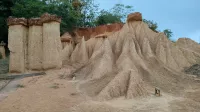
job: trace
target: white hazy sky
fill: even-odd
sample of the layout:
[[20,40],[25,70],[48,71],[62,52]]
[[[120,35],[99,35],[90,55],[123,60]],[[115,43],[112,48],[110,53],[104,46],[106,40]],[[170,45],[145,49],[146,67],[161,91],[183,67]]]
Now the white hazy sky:
[[176,40],[181,37],[187,37],[197,42],[200,42],[200,0],[95,0],[96,3],[99,3],[101,9],[109,9],[113,7],[115,3],[121,3],[126,5],[130,5],[134,7],[134,11],[143,13],[143,18],[157,22],[159,27],[158,29],[162,31],[163,30],[168,28],[172,30],[174,35],[173,34],[172,40]]

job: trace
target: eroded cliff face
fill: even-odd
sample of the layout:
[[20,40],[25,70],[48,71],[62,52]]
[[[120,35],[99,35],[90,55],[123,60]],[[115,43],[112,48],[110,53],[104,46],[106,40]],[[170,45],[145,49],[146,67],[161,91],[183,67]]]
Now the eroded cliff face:
[[[77,38],[79,40],[83,37],[84,37],[86,41],[87,40],[91,38],[96,37],[99,35],[104,34],[109,35],[120,30],[121,30],[124,25],[123,23],[116,23],[112,24],[102,25],[92,28],[78,28],[73,31],[73,32],[75,35],[73,36],[71,35],[67,32],[61,36],[61,41],[64,42],[71,40],[74,40],[72,39],[75,38]],[[135,13],[129,14],[129,15],[127,19],[127,23],[129,21],[142,21],[142,17],[141,13],[137,12]],[[72,37],[73,37],[74,38],[70,38]]]
[[120,30],[123,26],[125,24],[121,23],[113,23],[115,24],[103,25],[92,28],[78,28],[73,31],[74,35],[72,35],[67,32],[61,36],[61,40],[64,46],[65,44],[66,46],[66,42],[73,42],[77,44],[77,43],[81,42],[81,40],[84,36],[85,40],[90,40],[88,39],[93,38],[99,35],[104,34],[109,35]]
[[[109,35],[98,36],[98,38],[91,38],[88,40],[82,39],[81,41],[70,54],[67,55],[70,64],[74,66],[77,69],[69,76],[74,77],[79,80],[87,80],[80,85],[80,89],[86,93],[90,96],[98,100],[108,100],[119,97],[123,96],[128,99],[139,97],[145,97],[150,94],[150,90],[156,87],[161,88],[164,92],[171,93],[178,93],[188,86],[188,83],[182,83],[188,81],[183,74],[182,70],[186,67],[190,66],[196,63],[200,60],[200,51],[197,50],[200,46],[196,43],[188,39],[179,39],[179,41],[175,43],[171,42],[163,33],[157,33],[149,29],[148,25],[141,21],[142,17],[140,13],[134,13],[128,16],[127,23],[119,30]],[[102,30],[97,30],[100,32],[104,32],[103,27]],[[178,91],[170,91],[172,90],[180,90]],[[79,58],[82,56],[84,59]]]
[[82,37],[84,36],[85,40],[87,40],[100,34],[103,34],[107,32],[115,32],[120,30],[123,26],[123,24],[121,23],[113,23],[115,24],[105,25],[98,26],[94,28],[79,28],[74,31],[75,32],[77,36]]

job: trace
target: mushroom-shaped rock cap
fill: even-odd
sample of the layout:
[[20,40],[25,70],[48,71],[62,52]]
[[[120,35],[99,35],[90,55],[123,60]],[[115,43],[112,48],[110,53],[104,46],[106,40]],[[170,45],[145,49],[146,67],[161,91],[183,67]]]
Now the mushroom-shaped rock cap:
[[56,15],[52,15],[50,14],[46,13],[41,16],[41,21],[42,23],[46,23],[54,21],[61,23],[61,17],[60,17]]
[[100,34],[94,37],[95,38],[107,38],[109,36],[105,34]]
[[106,38],[114,33],[115,32],[106,32],[102,34],[100,34],[95,36],[94,38]]
[[142,14],[140,12],[137,12],[129,14],[127,18],[127,22],[134,21],[142,21]]
[[42,26],[42,23],[40,18],[30,18],[32,19],[28,19],[28,25],[31,26],[35,25],[38,26]]
[[8,26],[13,25],[22,25],[27,26],[27,19],[23,18],[14,18],[10,16],[7,20],[7,24]]
[[61,36],[61,42],[71,42],[72,40],[72,39],[71,35],[67,32],[65,33]]

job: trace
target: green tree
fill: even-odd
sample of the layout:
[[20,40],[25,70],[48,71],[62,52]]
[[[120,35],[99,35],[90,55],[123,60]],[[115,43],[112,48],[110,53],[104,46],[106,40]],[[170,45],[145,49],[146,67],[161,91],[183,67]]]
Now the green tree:
[[1,30],[0,37],[0,41],[2,41],[7,42],[8,30],[7,24],[6,21],[7,17],[11,15],[12,14],[11,9],[11,8],[14,4],[12,0],[1,0],[0,3],[0,32]]
[[133,7],[128,5],[127,6],[123,4],[116,4],[114,7],[108,10],[101,10],[99,14],[96,19],[96,25],[101,25],[111,23],[121,22],[125,22],[126,19],[128,14],[132,12],[133,12]]
[[46,4],[45,2],[38,0],[19,0],[17,1],[16,1],[14,6],[11,8],[12,12],[12,16],[17,17],[26,17],[24,18],[39,17],[44,11],[45,13]]
[[27,18],[38,17],[42,15],[43,13],[47,12],[51,14],[55,14],[62,17],[61,29],[61,33],[63,33],[66,31],[72,31],[74,26],[75,26],[80,16],[77,14],[72,5],[73,4],[69,2],[71,1],[65,0],[20,0],[15,3],[15,4],[12,8],[12,10],[13,16],[18,17],[23,17]]
[[0,29],[1,31],[0,36],[0,40],[7,40],[8,29],[7,27],[6,20],[8,16],[21,17],[29,18],[36,17],[40,17],[43,13],[47,12],[51,14],[55,14],[62,17],[61,30],[61,34],[67,31],[72,31],[75,27],[76,26],[82,27],[83,26],[94,26],[95,19],[97,10],[98,9],[98,5],[94,3],[94,0],[80,0],[81,5],[80,6],[78,10],[77,11],[77,7],[74,7],[74,1],[79,1],[77,0],[1,0],[0,3],[0,13],[1,11],[0,20]]
[[102,25],[112,23],[117,23],[121,22],[121,18],[118,16],[116,16],[109,12],[104,10],[103,10],[99,13],[101,14],[97,17],[96,22],[97,27],[98,25]]
[[[155,32],[159,32],[157,23],[151,20],[149,20],[143,19],[143,23],[144,21],[149,27],[149,28]],[[166,29],[163,31],[164,33],[167,37],[169,39],[172,37],[173,33],[170,29]]]
[[143,19],[143,23],[144,21],[149,27],[149,28],[155,32],[158,32],[158,28],[157,30],[158,26],[157,23],[151,20],[149,20]]
[[81,13],[81,16],[78,23],[80,27],[90,27],[95,26],[95,19],[97,15],[98,11],[98,9],[99,5],[97,4],[95,4],[94,0],[80,0],[81,5],[80,9]]
[[173,33],[170,29],[166,29],[163,31],[164,33],[168,38],[172,37]]
[[[47,12],[51,14],[55,14],[62,17],[61,30],[61,34],[67,31],[69,32],[74,30],[73,29],[76,27],[91,27],[104,24],[119,22],[125,22],[126,18],[129,13],[133,12],[133,7],[128,5],[127,6],[123,4],[116,4],[114,7],[107,11],[103,10],[98,13],[98,4],[95,4],[94,0],[1,0],[0,3],[0,13],[1,11],[0,20],[0,29],[1,31],[0,36],[0,40],[7,40],[7,34],[8,28],[7,30],[6,20],[8,16],[21,17],[29,18],[42,16],[41,15],[46,12]],[[157,23],[152,21],[146,20],[144,20],[153,31],[157,32]],[[172,34],[171,30],[166,29],[164,31],[167,36],[171,38]],[[80,5],[75,5],[74,3],[78,3]]]
[[126,5],[122,4],[116,4],[113,8],[109,9],[111,10],[110,14],[111,13],[117,17],[121,19],[121,21],[125,22],[128,14],[132,13],[134,11],[133,6]]
[[[82,27],[90,26],[94,26],[96,24],[94,24],[97,11],[98,11],[98,4],[96,4],[95,5],[94,0],[19,0],[19,1],[14,4],[16,5],[12,8],[13,14],[14,16],[19,17],[27,17],[25,18],[37,17],[46,12],[53,14],[55,14],[62,17],[61,30],[62,34],[65,31],[72,31],[75,26]],[[73,3],[80,3],[79,6],[77,6]]]

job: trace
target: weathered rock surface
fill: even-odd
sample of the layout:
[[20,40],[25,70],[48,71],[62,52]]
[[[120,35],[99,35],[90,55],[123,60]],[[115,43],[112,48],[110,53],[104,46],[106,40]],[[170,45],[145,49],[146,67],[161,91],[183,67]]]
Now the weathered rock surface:
[[127,20],[128,22],[133,21],[142,21],[142,14],[138,12],[134,12],[136,13],[132,13],[128,15]]
[[42,70],[43,68],[42,64],[43,62],[43,38],[42,33],[43,35],[42,23],[40,19],[41,18],[33,18],[28,20],[29,25],[28,40],[28,68],[31,70]]
[[61,55],[62,45],[60,39],[60,26],[61,18],[54,15],[45,14],[41,16],[41,20],[43,24],[43,59],[42,63],[43,65],[43,69],[47,69],[60,68],[62,67],[62,62]]
[[[69,76],[74,77],[79,80],[84,80],[84,83],[80,84],[80,89],[86,93],[90,96],[98,100],[109,100],[115,98],[122,97],[122,96],[128,99],[133,99],[139,97],[147,97],[150,93],[149,89],[153,89],[154,87],[158,87],[162,89],[162,91],[169,93],[177,93],[184,90],[188,83],[182,83],[187,81],[187,76],[181,71],[186,67],[188,67],[196,63],[200,60],[200,54],[197,50],[200,45],[194,42],[189,40],[185,41],[180,41],[176,43],[171,42],[163,33],[157,33],[149,29],[148,25],[141,21],[142,17],[140,13],[134,13],[129,15],[127,22],[122,29],[109,35],[106,35],[106,39],[104,34],[96,36],[99,38],[91,38],[84,43],[84,47],[79,47],[83,45],[83,41],[77,45],[71,56],[71,59],[82,59],[79,56],[88,57],[85,63],[82,64],[82,66],[76,66],[77,69]],[[73,64],[78,62],[72,60],[71,63]],[[180,91],[171,91],[172,90],[178,90]],[[185,47],[189,45],[189,48]]]
[[9,72],[24,72],[26,68],[27,62],[27,42],[27,32],[28,30],[26,26],[27,24],[27,19],[21,18],[15,18],[9,17],[8,20],[9,29],[8,40],[8,47],[10,51]]

